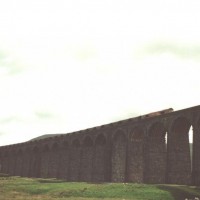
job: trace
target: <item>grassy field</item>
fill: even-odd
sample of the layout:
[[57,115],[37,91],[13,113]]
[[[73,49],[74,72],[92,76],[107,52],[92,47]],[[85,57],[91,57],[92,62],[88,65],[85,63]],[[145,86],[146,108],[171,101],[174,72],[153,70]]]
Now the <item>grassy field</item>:
[[187,186],[167,185],[154,185],[138,184],[108,183],[99,184],[87,183],[79,183],[65,182],[60,180],[54,179],[35,179],[4,176],[0,176],[0,200],[13,200],[11,199],[20,200],[39,200],[43,199],[48,200],[88,200],[98,200],[102,199],[107,200],[125,200],[129,199],[134,200],[178,200],[193,199],[196,197],[200,198],[200,188],[198,187]]

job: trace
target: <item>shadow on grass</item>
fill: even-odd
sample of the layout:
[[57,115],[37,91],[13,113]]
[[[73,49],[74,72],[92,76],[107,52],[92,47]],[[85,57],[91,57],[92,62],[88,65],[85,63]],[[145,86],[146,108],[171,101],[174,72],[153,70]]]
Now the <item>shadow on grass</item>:
[[58,183],[67,182],[64,180],[54,178],[50,179],[43,179],[39,178],[38,181],[38,182],[43,183]]
[[174,198],[176,200],[182,200],[189,199],[194,200],[196,196],[197,197],[200,199],[200,189],[199,187],[181,186],[164,185],[159,185],[158,188],[169,192]]
[[9,174],[1,173],[0,172],[0,177],[9,177]]

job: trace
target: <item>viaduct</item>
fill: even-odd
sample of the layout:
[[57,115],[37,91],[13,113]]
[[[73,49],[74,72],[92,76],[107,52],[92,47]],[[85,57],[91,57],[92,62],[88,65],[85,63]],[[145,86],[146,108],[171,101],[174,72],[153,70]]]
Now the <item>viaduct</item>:
[[[200,106],[193,107],[177,111],[173,111],[173,109],[169,109],[113,123],[75,132],[44,139],[0,147],[0,157],[1,173],[6,173],[13,175],[27,177],[60,178],[67,181],[108,182],[124,182],[147,183],[164,183],[177,184],[200,185]],[[193,138],[192,157],[189,145],[189,130],[193,131]]]

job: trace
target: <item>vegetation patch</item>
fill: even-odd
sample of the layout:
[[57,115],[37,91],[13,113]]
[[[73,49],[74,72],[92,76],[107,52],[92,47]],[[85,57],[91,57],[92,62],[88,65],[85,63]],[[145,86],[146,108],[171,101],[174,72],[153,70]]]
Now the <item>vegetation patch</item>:
[[200,188],[198,187],[187,186],[171,185],[154,185],[126,183],[106,183],[96,184],[77,182],[79,183],[71,182],[66,182],[62,180],[54,179],[41,179],[21,178],[16,176],[14,177],[3,177],[7,179],[0,179],[0,200],[9,200],[13,199],[28,200],[38,199],[59,200],[70,200],[74,199],[79,200],[98,200],[102,199],[107,200],[131,200],[180,200],[200,198]]

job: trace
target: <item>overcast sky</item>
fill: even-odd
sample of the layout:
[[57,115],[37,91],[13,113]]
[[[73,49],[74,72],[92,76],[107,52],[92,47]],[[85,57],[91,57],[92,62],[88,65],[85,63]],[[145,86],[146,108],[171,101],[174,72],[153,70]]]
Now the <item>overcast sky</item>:
[[50,0],[7,0],[1,2],[0,7],[0,146],[19,142],[23,142],[40,135],[54,133],[65,133],[108,123],[171,107],[177,110],[198,105],[200,97],[200,83],[199,79],[200,71],[200,0],[169,0],[165,1],[157,0],[142,0],[138,1],[128,0]]

